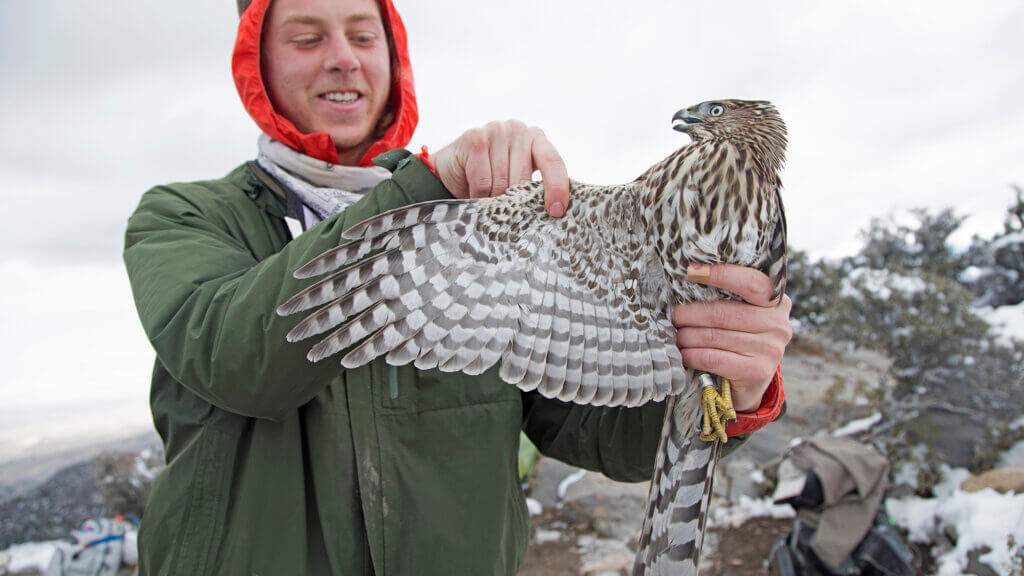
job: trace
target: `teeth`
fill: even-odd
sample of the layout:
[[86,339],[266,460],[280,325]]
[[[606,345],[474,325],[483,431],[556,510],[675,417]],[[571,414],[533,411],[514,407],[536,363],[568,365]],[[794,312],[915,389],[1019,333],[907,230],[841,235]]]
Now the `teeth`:
[[338,102],[347,103],[356,101],[359,97],[358,92],[333,92],[325,95],[324,97],[328,100]]

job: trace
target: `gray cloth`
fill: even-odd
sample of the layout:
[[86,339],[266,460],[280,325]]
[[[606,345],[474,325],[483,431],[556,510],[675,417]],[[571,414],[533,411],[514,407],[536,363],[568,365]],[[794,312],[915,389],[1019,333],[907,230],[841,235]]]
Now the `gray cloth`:
[[[270,138],[265,134],[260,134],[258,141],[259,152],[257,163],[287,189],[288,193],[295,196],[302,208],[293,211],[289,206],[289,215],[301,222],[301,230],[305,230],[332,215],[342,211],[356,202],[383,180],[390,177],[390,170],[377,166],[368,167],[336,165],[310,157]],[[291,230],[294,239],[298,230]]]
[[824,504],[819,511],[801,510],[798,515],[801,520],[818,528],[812,543],[814,552],[835,571],[853,551],[869,531],[882,500],[887,486],[888,460],[869,446],[846,438],[822,438],[808,441],[793,448],[788,458],[792,466],[804,472],[814,471],[821,482],[824,494]]

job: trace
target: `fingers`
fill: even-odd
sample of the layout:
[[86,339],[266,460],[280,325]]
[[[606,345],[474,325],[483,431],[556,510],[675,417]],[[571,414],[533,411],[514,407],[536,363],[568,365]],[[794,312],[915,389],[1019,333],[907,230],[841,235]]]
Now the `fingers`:
[[784,296],[782,305],[776,308],[764,308],[743,302],[725,301],[686,304],[678,306],[673,310],[672,321],[677,328],[689,327],[707,327],[746,332],[755,334],[778,331],[791,333],[792,327],[789,321],[791,301]]
[[465,177],[467,188],[466,192],[470,198],[490,197],[494,182],[494,176],[493,167],[495,163],[492,157],[492,147],[494,135],[488,133],[486,129],[476,129],[468,131],[456,142],[457,147],[462,142],[461,148],[466,149]]
[[538,131],[538,135],[533,142],[532,151],[533,163],[541,172],[545,187],[545,205],[549,215],[557,218],[563,216],[569,204],[570,185],[566,167],[563,160],[557,151],[542,132]]
[[688,368],[716,374],[731,381],[734,407],[738,412],[750,412],[758,407],[765,392],[773,379],[777,365],[767,365],[755,358],[749,358],[726,351],[714,349],[698,349],[681,350],[683,364]]
[[730,352],[747,357],[781,358],[784,352],[786,343],[783,338],[769,338],[758,334],[709,328],[698,328],[689,327],[676,330],[676,344],[679,349],[716,349]]
[[487,152],[490,165],[490,185],[476,191],[477,197],[493,197],[504,193],[510,185],[509,167],[511,146],[515,139],[515,126],[505,125],[497,123],[490,123],[485,127],[488,137],[489,148]]
[[539,170],[545,183],[545,205],[550,215],[557,217],[562,216],[569,204],[570,184],[565,164],[559,153],[539,128],[527,126],[516,119],[504,122],[492,122],[482,127],[467,131],[458,139],[438,152],[433,158],[436,169],[446,187],[458,198],[477,198],[501,195],[511,186],[530,181],[534,172]]
[[[676,341],[686,367],[709,372],[732,380],[736,388],[734,399],[737,410],[746,411],[757,408],[761,398],[782,359],[786,347],[792,336],[792,326],[788,318],[793,303],[788,296],[783,296],[777,306],[767,301],[770,297],[760,298],[761,282],[771,285],[766,276],[755,270],[738,266],[716,265],[705,269],[704,283],[717,286],[748,299],[754,303],[731,301],[696,303],[678,306],[673,310],[672,321],[677,330]],[[690,278],[696,280],[691,271]]]
[[738,296],[747,302],[760,306],[767,307],[776,305],[771,301],[773,289],[773,285],[771,279],[761,271],[752,268],[729,264],[706,265],[693,263],[688,267],[688,278],[693,281],[720,288]]
[[527,128],[524,124],[521,130],[517,130],[514,134],[509,153],[509,175],[510,187],[532,181],[535,168],[532,155],[533,140],[538,133],[543,134],[538,128]]

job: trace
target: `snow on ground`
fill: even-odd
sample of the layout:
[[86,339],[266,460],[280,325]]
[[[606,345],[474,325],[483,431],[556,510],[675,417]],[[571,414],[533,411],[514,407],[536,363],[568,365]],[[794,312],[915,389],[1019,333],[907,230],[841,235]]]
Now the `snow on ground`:
[[737,527],[750,518],[767,517],[779,519],[795,517],[795,511],[789,504],[775,504],[771,498],[754,499],[742,494],[738,503],[732,506],[724,507],[718,507],[710,509],[709,525],[713,527]]
[[1024,441],[1020,441],[1015,444],[1002,455],[998,466],[1004,467],[1019,465],[1024,465]]
[[868,430],[882,420],[881,412],[861,419],[854,420],[836,430],[831,434],[835,437],[845,437],[861,433]]
[[557,486],[557,496],[560,501],[564,499],[570,486],[583,478],[586,474],[586,470],[581,469],[563,479]]
[[944,481],[935,488],[936,498],[925,499],[917,497],[889,500],[887,504],[888,513],[896,524],[908,530],[910,540],[916,542],[928,542],[936,540],[947,527],[953,527],[958,537],[956,546],[949,550],[934,550],[938,567],[937,576],[950,576],[962,574],[966,568],[968,552],[987,546],[993,551],[981,557],[982,561],[996,569],[997,573],[1009,573],[1011,553],[1008,542],[1011,536],[1019,543],[1024,542],[1024,494],[1001,494],[989,489],[973,493],[964,492],[957,487],[970,474],[964,469],[946,469]]
[[534,536],[534,543],[541,544],[560,541],[563,537],[563,534],[557,530],[551,530],[540,528],[536,528]]
[[8,574],[16,574],[30,572],[45,572],[58,546],[64,544],[60,541],[50,541],[46,542],[35,542],[15,545],[3,551],[10,555],[10,563],[7,567]]

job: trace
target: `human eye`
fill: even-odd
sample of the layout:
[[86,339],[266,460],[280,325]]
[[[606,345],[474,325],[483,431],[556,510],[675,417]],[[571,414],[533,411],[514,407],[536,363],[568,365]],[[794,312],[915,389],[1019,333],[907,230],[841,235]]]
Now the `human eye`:
[[378,35],[368,32],[358,32],[350,35],[350,41],[355,44],[367,46],[375,44]]
[[292,43],[301,48],[305,48],[315,46],[320,40],[320,36],[313,34],[302,34],[292,38]]

